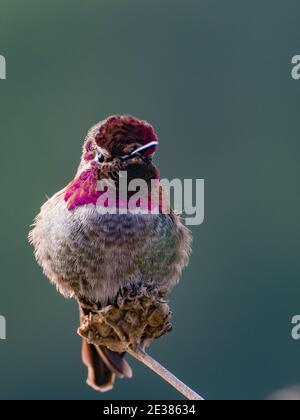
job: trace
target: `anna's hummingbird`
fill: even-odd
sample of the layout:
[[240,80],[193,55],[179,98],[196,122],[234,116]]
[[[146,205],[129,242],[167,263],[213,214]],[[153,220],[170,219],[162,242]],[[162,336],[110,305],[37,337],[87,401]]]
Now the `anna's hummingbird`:
[[[154,165],[152,159],[158,143],[158,139],[151,124],[130,116],[113,116],[97,124],[90,129],[84,143],[82,158],[75,179],[66,187],[57,193],[43,205],[30,233],[30,240],[35,249],[35,256],[44,273],[63,295],[91,305],[97,304],[100,308],[113,303],[123,287],[133,287],[137,284],[154,284],[165,295],[179,280],[183,268],[187,265],[191,246],[191,236],[172,209],[168,215],[161,212],[154,214],[111,214],[97,211],[97,201],[100,195],[96,185],[104,178],[116,182],[120,173],[127,172],[128,181],[138,178],[146,181],[149,186],[153,180],[159,180],[159,171]],[[96,346],[83,339],[83,359],[89,370],[88,383],[95,389],[102,392],[112,389],[116,377],[132,377],[132,372],[123,355],[102,346]]]

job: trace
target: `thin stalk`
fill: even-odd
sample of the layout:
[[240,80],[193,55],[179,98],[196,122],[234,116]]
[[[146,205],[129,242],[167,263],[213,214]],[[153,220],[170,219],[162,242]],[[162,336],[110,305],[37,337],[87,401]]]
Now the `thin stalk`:
[[130,348],[126,351],[132,356],[148,367],[161,377],[189,400],[204,400],[200,395],[195,392],[186,385],[154,359],[142,350],[143,349],[138,348],[134,350]]

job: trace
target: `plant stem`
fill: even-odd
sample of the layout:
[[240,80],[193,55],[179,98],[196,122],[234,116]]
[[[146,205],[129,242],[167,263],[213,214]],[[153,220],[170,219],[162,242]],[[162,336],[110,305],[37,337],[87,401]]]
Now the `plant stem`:
[[159,363],[141,349],[139,348],[135,349],[129,348],[127,351],[129,354],[144,364],[152,370],[170,384],[178,391],[188,399],[191,400],[204,400],[202,397],[191,389],[165,368]]

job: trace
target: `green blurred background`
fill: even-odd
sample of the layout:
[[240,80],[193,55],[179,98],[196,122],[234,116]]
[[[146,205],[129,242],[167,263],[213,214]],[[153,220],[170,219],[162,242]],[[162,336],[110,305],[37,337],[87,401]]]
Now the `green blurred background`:
[[300,313],[299,210],[299,123],[300,83],[291,78],[291,57],[300,53],[299,34],[300,4],[298,0],[150,0],[44,0],[1,0],[0,29],[0,53],[7,58],[7,81],[0,81],[1,195],[1,259],[0,314],[7,317],[7,341],[0,341],[0,399],[175,399],[181,397],[159,378],[133,360],[134,379],[120,381],[111,394],[99,395],[85,385],[85,369],[80,362],[80,340],[76,333],[78,318],[76,304],[63,299],[43,276],[34,259],[26,238],[31,223],[46,195],[50,196],[72,179],[79,160],[83,138],[92,124],[113,113],[130,113],[150,121],[157,128],[161,143],[157,159],[164,178],[206,178],[206,220],[202,226],[193,228],[194,250],[190,265],[171,298],[174,314],[174,331],[153,344],[150,352],[187,383],[210,399],[262,399],[283,386],[300,382],[300,342],[291,340],[291,317]]

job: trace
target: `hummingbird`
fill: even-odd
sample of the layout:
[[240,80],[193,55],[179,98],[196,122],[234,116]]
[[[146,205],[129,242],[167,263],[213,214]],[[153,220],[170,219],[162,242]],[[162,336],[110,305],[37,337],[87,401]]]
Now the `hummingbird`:
[[[89,130],[84,142],[82,155],[78,170],[73,180],[44,204],[35,220],[28,238],[34,247],[37,263],[41,266],[45,275],[64,297],[77,299],[82,314],[85,310],[82,302],[102,308],[113,303],[122,288],[152,282],[164,294],[169,293],[179,280],[183,269],[188,263],[191,250],[191,234],[182,222],[180,217],[171,209],[169,213],[145,214],[139,213],[113,214],[97,211],[97,203],[101,194],[97,187],[99,180],[108,179],[117,183],[119,174],[126,172],[129,181],[140,178],[149,185],[155,180],[160,180],[160,172],[153,162],[153,158],[158,146],[158,137],[152,125],[145,121],[129,115],[116,115],[96,124]],[[83,338],[82,349],[82,359],[88,369],[87,383],[97,391],[104,392],[112,389],[117,378],[132,378],[132,371],[123,354],[112,351],[107,347],[93,345]]]

